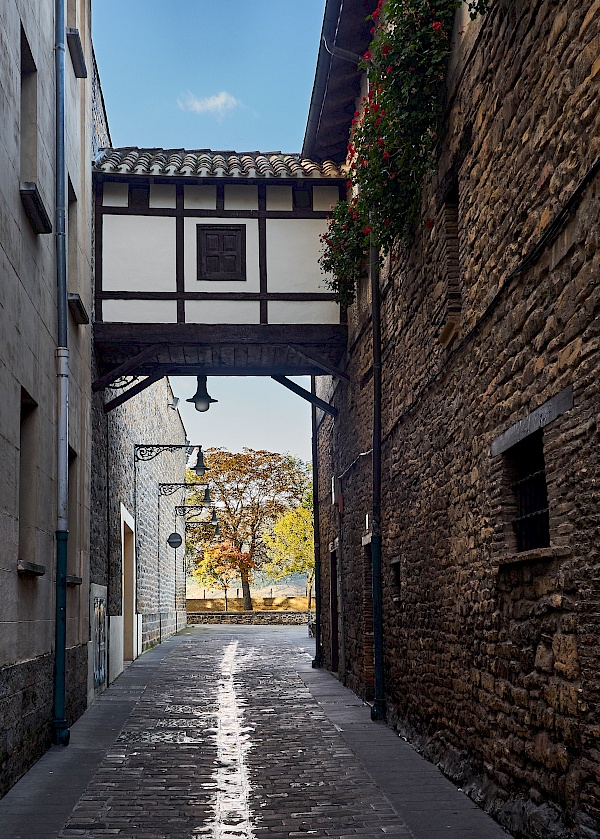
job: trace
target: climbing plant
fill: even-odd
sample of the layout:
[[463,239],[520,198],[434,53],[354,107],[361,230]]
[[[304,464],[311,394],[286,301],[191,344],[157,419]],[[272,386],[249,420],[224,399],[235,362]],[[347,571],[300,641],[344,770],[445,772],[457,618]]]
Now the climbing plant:
[[[348,152],[349,177],[347,184],[349,199],[335,206],[324,237],[320,265],[330,276],[328,283],[340,302],[347,304],[353,300],[356,281],[364,271],[371,235],[377,249],[389,250],[397,239],[406,238],[412,225],[418,221],[423,179],[432,165],[443,111],[443,85],[450,53],[450,39],[456,10],[461,4],[455,0],[381,0],[371,16],[373,38],[360,63],[369,77],[369,90],[353,117]],[[472,18],[486,10],[488,0],[469,0],[469,12]]]

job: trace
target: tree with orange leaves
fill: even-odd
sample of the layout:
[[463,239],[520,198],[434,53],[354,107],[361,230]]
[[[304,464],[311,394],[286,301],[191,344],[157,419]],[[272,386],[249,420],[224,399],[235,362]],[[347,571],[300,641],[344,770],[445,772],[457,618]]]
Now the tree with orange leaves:
[[[253,571],[259,570],[268,557],[264,536],[268,529],[286,512],[299,506],[309,483],[308,465],[292,455],[245,448],[240,452],[230,452],[222,448],[213,448],[205,451],[205,460],[208,466],[206,477],[217,511],[220,532],[225,540],[231,542],[242,556],[246,555],[247,559],[239,560],[238,575],[241,579],[245,610],[252,610],[250,586]],[[202,494],[199,490],[190,492],[189,503],[193,504],[201,502]],[[205,550],[209,545],[199,532],[197,550],[202,546]]]
[[210,545],[204,548],[201,558],[197,560],[193,575],[200,584],[222,589],[224,593],[225,603],[225,611],[229,610],[227,593],[232,581],[239,576],[243,568],[250,579],[254,564],[248,554],[243,552],[230,540],[225,540]]

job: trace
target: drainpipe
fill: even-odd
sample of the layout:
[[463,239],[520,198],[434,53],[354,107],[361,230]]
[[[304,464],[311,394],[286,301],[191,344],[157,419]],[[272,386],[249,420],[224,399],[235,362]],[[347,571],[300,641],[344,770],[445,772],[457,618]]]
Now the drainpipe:
[[[318,478],[318,451],[316,407],[313,403],[311,407],[312,433],[312,467],[313,489],[313,515],[314,537],[315,579],[315,657],[312,663],[313,668],[322,668],[321,629],[321,566],[320,543],[320,524]],[[316,386],[315,377],[311,376],[311,393],[316,396]]]
[[378,262],[378,250],[375,246],[372,232],[369,254],[369,271],[372,299],[373,390],[372,453],[372,534],[371,538],[373,613],[375,696],[370,716],[374,720],[384,720],[386,713],[384,674],[384,653],[382,597],[381,521],[381,327],[380,312],[381,304]]
[[53,743],[68,746],[70,735],[65,713],[66,681],[66,590],[68,531],[68,379],[69,371],[66,264],[66,182],[65,135],[65,0],[55,0],[55,65],[56,87],[56,183],[55,187],[56,207],[56,264],[58,320],[57,373],[57,394],[58,406],[57,429],[57,520],[56,543],[57,558],[56,571],[55,658],[53,724]]

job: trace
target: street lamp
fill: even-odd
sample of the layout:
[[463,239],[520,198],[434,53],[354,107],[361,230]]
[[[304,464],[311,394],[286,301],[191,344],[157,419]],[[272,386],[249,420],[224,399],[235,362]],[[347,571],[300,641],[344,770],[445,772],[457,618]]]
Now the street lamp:
[[207,376],[197,376],[197,390],[193,397],[185,401],[194,404],[196,410],[200,412],[206,412],[209,408],[211,403],[219,401],[210,397],[207,391]]

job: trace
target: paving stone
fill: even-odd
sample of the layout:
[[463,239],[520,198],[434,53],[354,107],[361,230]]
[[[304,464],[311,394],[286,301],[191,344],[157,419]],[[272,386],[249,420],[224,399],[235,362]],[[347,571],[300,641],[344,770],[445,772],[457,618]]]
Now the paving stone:
[[[368,724],[369,709],[324,671],[312,671],[310,643],[296,627],[191,627],[130,666],[126,676],[133,698],[113,722],[112,733],[95,749],[96,765],[73,728],[75,748],[52,751],[0,804],[0,820],[10,828],[3,838],[67,839],[118,836],[124,839],[286,839],[305,837],[344,839],[382,839],[386,836],[413,839],[468,839],[494,839],[507,835],[386,726]],[[54,772],[56,789],[64,778],[73,777],[80,759],[85,761],[88,785],[74,789],[70,802],[67,793],[53,816],[54,824],[62,811],[59,827],[40,832],[40,804],[28,800],[24,791],[35,789],[35,774]],[[81,719],[81,731],[93,739],[99,727],[90,723],[102,700]],[[398,791],[397,776],[406,765],[411,773],[406,793]],[[121,679],[107,692],[103,707],[112,710],[110,692],[123,692]],[[354,740],[348,721],[366,728]],[[472,809],[477,813],[478,832],[473,832]],[[418,773],[422,776],[425,795],[419,794]],[[144,687],[136,683],[136,672],[143,673]]]

